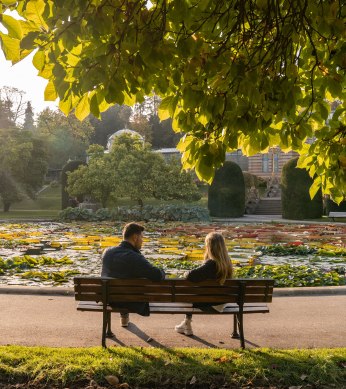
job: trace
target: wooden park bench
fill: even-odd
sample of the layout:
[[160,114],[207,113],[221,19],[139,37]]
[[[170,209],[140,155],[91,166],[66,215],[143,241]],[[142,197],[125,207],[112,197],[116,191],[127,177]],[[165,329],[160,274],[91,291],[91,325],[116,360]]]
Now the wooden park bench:
[[346,218],[346,212],[329,212],[329,218],[332,218],[333,221],[335,221],[335,218]]
[[[106,348],[106,337],[113,337],[114,335],[111,330],[111,312],[129,313],[127,309],[114,307],[115,303],[138,302],[150,302],[150,314],[213,314],[218,315],[233,314],[233,329],[232,338],[239,338],[241,347],[245,349],[245,343],[243,323],[243,315],[251,313],[268,313],[269,309],[267,305],[272,299],[274,280],[268,279],[227,279],[223,286],[215,281],[207,281],[196,283],[181,279],[167,279],[156,282],[145,279],[119,279],[95,277],[74,277],[75,298],[78,302],[77,311],[103,312],[102,339],[102,346]],[[230,304],[220,313],[211,309],[208,311],[193,307],[191,303],[210,303],[214,305],[225,303]]]

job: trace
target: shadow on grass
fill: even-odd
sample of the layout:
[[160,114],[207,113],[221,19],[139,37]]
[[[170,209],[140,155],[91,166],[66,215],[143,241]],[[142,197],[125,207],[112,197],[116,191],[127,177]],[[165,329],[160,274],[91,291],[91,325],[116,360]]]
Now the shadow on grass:
[[[175,388],[187,387],[200,388],[238,388],[246,386],[253,387],[263,386],[267,387],[274,386],[278,388],[287,388],[291,386],[322,388],[341,388],[342,383],[346,382],[346,375],[341,356],[329,356],[316,350],[301,350],[276,350],[262,349],[240,350],[209,349],[204,351],[193,349],[167,349],[156,350],[141,347],[131,349],[131,353],[127,355],[127,363],[123,371],[126,377],[138,377],[134,380],[126,381],[132,385],[138,385],[141,380],[140,386],[160,388],[166,387]],[[112,354],[116,355],[117,351],[113,348],[107,351]]]
[[139,389],[148,388],[217,388],[264,387],[287,388],[293,386],[316,388],[343,388],[346,381],[346,348],[332,349],[278,350],[270,349],[230,350],[220,349],[133,347],[111,347],[105,350],[100,347],[90,348],[57,348],[2,346],[0,350],[0,379],[5,383],[43,383],[42,388],[85,388],[76,384],[84,380],[94,380],[98,384],[107,386],[105,376],[112,375],[118,377],[121,383],[126,383]]

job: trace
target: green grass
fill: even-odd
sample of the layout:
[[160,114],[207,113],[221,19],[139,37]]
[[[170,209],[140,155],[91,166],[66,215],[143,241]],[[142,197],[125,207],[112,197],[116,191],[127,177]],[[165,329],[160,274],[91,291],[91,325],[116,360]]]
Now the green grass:
[[38,195],[37,199],[33,200],[29,198],[25,198],[20,202],[12,204],[9,212],[2,212],[2,203],[0,200],[0,219],[6,220],[19,219],[56,219],[61,209],[61,186],[55,187],[48,187],[44,190]]
[[55,384],[63,387],[92,380],[105,385],[105,376],[112,375],[118,377],[121,383],[127,383],[133,387],[159,388],[164,387],[177,388],[188,387],[192,381],[200,388],[219,387],[225,384],[241,387],[248,385],[283,388],[310,384],[316,387],[327,387],[342,388],[346,380],[346,348],[327,349],[278,350],[266,349],[240,350],[182,348],[178,349],[136,348],[113,347],[105,350],[100,348],[55,348],[8,346],[0,346],[0,376],[3,382],[19,383],[32,381],[48,385]]
[[57,218],[58,214],[61,211],[55,210],[10,210],[10,212],[0,212],[0,220],[25,220],[48,219],[52,220]]
[[[9,212],[2,212],[2,203],[0,199],[0,219],[6,220],[19,219],[56,219],[61,209],[61,185],[54,187],[48,187],[41,192],[35,200],[29,198],[25,198],[20,202],[12,204]],[[147,199],[143,202],[149,205],[162,205],[167,204],[186,205],[186,202],[179,200],[174,200],[167,202],[154,199]],[[110,208],[117,206],[131,206],[138,205],[137,202],[128,198],[120,198],[116,204],[109,204]],[[188,204],[193,205],[198,205],[203,207],[207,207],[207,197],[203,196],[201,200]]]
[[58,211],[61,210],[61,185],[54,187],[48,187],[41,192],[37,197],[37,199],[33,200],[29,198],[26,198],[21,201],[22,202],[14,203],[11,206],[10,211],[27,210],[25,211],[32,210],[32,211],[39,210],[54,210]]

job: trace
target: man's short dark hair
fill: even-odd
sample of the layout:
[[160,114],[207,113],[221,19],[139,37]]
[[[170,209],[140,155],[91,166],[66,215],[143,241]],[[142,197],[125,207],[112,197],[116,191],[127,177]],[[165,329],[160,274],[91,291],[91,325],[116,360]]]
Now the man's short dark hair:
[[132,222],[127,224],[126,224],[123,229],[123,239],[125,240],[129,238],[133,235],[136,234],[140,234],[144,231],[144,227],[142,225]]

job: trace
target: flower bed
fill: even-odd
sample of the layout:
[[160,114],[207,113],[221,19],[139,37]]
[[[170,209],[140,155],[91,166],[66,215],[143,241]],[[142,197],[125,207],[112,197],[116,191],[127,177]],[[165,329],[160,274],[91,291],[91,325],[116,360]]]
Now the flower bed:
[[[181,277],[185,271],[200,265],[203,258],[204,238],[207,233],[214,230],[222,231],[226,239],[227,246],[234,265],[236,277],[273,277],[278,287],[334,285],[344,285],[346,264],[346,227],[324,224],[313,225],[271,224],[224,225],[213,223],[146,223],[146,236],[142,250],[145,256],[156,265],[165,269],[169,277]],[[121,223],[91,223],[82,223],[0,224],[0,283],[12,285],[58,285],[71,286],[73,275],[99,275],[101,270],[101,253],[105,248],[116,245],[121,241]]]

